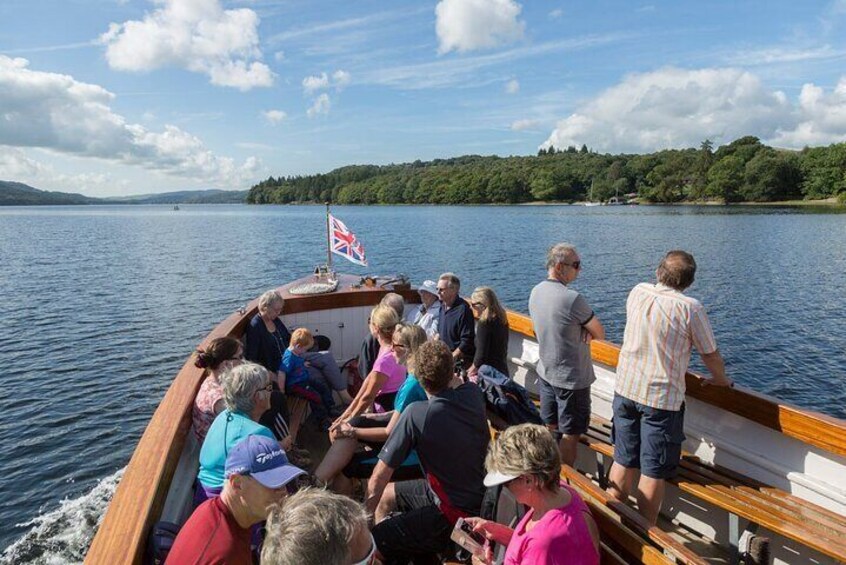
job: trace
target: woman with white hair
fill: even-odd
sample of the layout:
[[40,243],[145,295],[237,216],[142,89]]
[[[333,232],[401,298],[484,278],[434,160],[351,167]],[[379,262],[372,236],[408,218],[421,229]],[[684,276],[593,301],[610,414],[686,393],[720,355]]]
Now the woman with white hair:
[[258,302],[258,312],[251,320],[245,331],[246,345],[244,353],[246,359],[263,366],[275,375],[278,371],[285,350],[289,345],[291,334],[280,318],[284,307],[284,299],[277,290],[269,290],[260,296]]
[[230,450],[241,440],[251,435],[261,435],[275,440],[274,432],[257,422],[259,418],[268,408],[270,404],[271,381],[267,370],[258,364],[246,362],[227,371],[222,379],[223,399],[226,408],[215,419],[209,429],[200,451],[198,480],[200,488],[196,494],[195,500],[201,502],[206,498],[219,495],[224,483],[224,471],[226,458]]
[[[485,465],[488,472],[483,484],[488,487],[504,484],[519,502],[528,507],[528,511],[514,529],[498,523],[478,518],[466,519],[476,531],[492,541],[507,546],[504,565],[547,563],[566,563],[572,565],[597,565],[599,561],[599,539],[597,527],[585,503],[575,490],[560,481],[560,455],[558,446],[549,430],[539,425],[524,424],[508,428],[490,446]],[[475,557],[484,563],[491,563],[492,553],[488,546],[484,555]]]

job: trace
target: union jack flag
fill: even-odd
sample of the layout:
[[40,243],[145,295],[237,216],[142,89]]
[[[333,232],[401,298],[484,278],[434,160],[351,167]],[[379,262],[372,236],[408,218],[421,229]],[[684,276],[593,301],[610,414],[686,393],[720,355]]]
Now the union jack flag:
[[330,214],[329,216],[331,239],[331,252],[341,256],[356,264],[367,266],[368,264],[365,255],[365,250],[361,243],[357,240],[355,235],[347,228],[345,224]]

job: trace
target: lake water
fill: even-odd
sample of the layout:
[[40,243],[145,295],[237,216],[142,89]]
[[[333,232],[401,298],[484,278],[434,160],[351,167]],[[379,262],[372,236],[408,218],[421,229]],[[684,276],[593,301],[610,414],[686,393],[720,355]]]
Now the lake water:
[[[7,547],[0,562],[60,563],[81,560],[118,478],[148,420],[185,358],[214,325],[263,291],[303,275],[326,258],[324,207],[232,206],[133,207],[0,208],[0,451],[3,463],[0,478],[0,547]],[[688,293],[706,304],[731,377],[743,385],[837,417],[846,418],[846,215],[829,209],[729,207],[518,207],[338,207],[333,210],[363,240],[371,266],[365,269],[337,259],[339,270],[356,274],[407,273],[416,283],[450,269],[461,277],[465,294],[480,284],[492,285],[509,308],[526,312],[529,289],[544,276],[544,251],[555,241],[569,241],[579,246],[584,268],[574,285],[587,297],[614,342],[622,340],[627,292],[638,282],[650,280],[663,253],[675,247],[693,252],[699,265],[697,280]]]

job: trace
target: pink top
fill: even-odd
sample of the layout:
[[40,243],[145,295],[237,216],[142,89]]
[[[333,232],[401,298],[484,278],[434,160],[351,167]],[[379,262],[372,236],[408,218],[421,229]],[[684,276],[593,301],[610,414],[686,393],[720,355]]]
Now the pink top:
[[530,531],[526,532],[526,525],[531,519],[533,513],[531,509],[518,524],[507,548],[504,565],[597,565],[599,561],[599,554],[594,545],[582,512],[588,512],[587,506],[575,490],[562,483],[561,487],[567,489],[572,498],[569,504],[561,508],[548,511],[534,526]]
[[192,416],[195,435],[201,445],[209,429],[216,416],[214,409],[215,404],[223,398],[223,392],[221,387],[217,380],[209,375],[203,382],[195,400],[192,411]]
[[392,393],[398,391],[404,382],[406,377],[406,367],[397,363],[390,347],[381,347],[378,355],[374,363],[372,370],[387,375],[388,378],[382,387],[379,393],[384,394]]

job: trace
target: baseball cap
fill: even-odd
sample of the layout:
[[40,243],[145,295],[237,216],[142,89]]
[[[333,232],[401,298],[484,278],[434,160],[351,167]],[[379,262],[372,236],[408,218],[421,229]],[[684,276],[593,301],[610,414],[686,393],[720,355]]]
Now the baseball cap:
[[232,449],[227,457],[225,465],[225,477],[228,478],[234,474],[250,476],[266,487],[273,489],[279,488],[306,472],[290,463],[285,452],[274,439],[257,435],[250,435],[241,441]]
[[483,481],[484,487],[491,487],[503,484],[515,479],[521,475],[506,474],[497,472],[488,472]]
[[438,296],[437,285],[435,281],[430,280],[426,280],[417,288],[418,292],[427,292],[437,297]]

